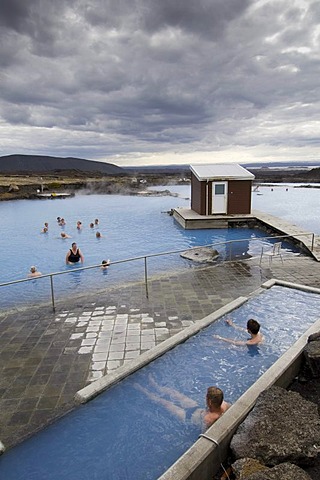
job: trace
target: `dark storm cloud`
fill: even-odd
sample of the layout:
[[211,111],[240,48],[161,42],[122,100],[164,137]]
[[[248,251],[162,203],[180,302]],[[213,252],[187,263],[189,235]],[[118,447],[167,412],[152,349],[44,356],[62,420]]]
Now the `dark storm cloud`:
[[0,5],[0,140],[6,154],[33,148],[51,154],[64,152],[77,156],[85,152],[87,156],[96,158],[119,153],[146,152],[219,150],[256,147],[260,149],[291,145],[298,147],[316,143],[317,120],[319,116],[319,25],[320,10],[318,2],[274,0],[198,0],[54,0],[1,0]]

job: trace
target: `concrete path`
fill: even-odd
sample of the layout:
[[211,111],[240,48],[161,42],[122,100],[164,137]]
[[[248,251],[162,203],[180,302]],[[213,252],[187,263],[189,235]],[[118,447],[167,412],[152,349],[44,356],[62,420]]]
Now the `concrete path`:
[[183,272],[152,280],[149,284],[149,299],[145,299],[145,284],[132,284],[120,289],[109,290],[95,295],[78,298],[74,302],[58,306],[54,315],[50,307],[34,307],[27,310],[14,311],[0,316],[0,439],[8,449],[72,408],[75,393],[89,383],[115,369],[205,316],[240,296],[249,294],[269,278],[276,278],[320,288],[320,264],[309,257],[291,255],[284,258],[284,264],[278,259],[274,259],[270,268],[267,260],[259,267],[259,258],[236,262],[229,262],[216,266],[190,268]]

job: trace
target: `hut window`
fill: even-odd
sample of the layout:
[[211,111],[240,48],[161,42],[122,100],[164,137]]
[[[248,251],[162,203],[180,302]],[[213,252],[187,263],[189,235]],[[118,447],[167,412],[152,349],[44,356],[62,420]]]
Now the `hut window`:
[[225,185],[223,184],[216,184],[215,187],[215,195],[224,195],[225,193]]

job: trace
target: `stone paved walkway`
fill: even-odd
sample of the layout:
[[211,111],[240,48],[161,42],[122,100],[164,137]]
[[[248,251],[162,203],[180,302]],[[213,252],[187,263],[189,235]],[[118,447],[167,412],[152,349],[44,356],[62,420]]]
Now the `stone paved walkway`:
[[320,264],[310,258],[293,256],[285,259],[283,266],[280,260],[273,260],[271,270],[266,260],[260,268],[257,258],[240,262],[229,262],[216,266],[193,268],[181,273],[158,278],[149,282],[149,298],[145,299],[145,284],[134,284],[90,296],[79,298],[71,304],[58,305],[54,315],[50,307],[36,307],[0,315],[0,439],[8,449],[72,408],[75,393],[89,383],[126,363],[179,331],[240,296],[249,294],[269,278],[276,278],[320,288]]

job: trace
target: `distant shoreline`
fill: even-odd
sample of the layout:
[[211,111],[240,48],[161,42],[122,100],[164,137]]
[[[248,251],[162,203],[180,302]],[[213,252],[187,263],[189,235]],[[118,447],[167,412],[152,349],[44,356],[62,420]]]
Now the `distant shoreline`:
[[[59,172],[59,175],[49,173],[45,175],[34,174],[28,175],[13,174],[9,175],[0,174],[0,201],[27,199],[37,199],[37,193],[63,193],[74,194],[78,193],[87,194],[104,194],[141,195],[148,196],[175,195],[169,191],[170,185],[190,185],[190,172],[183,177],[177,173],[163,174],[148,174],[105,176],[82,173],[78,175]],[[320,168],[313,171],[304,172],[293,170],[273,170],[269,169],[254,171],[255,176],[254,185],[262,184],[266,185],[288,183],[305,184],[303,188],[320,188],[320,185],[312,185],[320,182]],[[168,185],[168,191],[147,191],[148,186]]]

